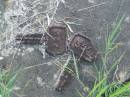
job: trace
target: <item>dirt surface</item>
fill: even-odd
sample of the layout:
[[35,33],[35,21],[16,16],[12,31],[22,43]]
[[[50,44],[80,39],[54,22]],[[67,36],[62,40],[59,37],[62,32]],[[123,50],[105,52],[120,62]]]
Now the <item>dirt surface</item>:
[[[44,33],[42,25],[46,20],[45,24],[47,24],[47,15],[43,12],[56,6],[45,4],[48,2],[53,0],[4,0],[7,2],[0,1],[0,7],[1,13],[4,12],[4,18],[5,20],[4,27],[7,27],[0,34],[1,39],[0,40],[0,64],[3,68],[11,64],[16,69],[22,68],[26,68],[20,75],[16,83],[16,92],[21,95],[24,95],[24,97],[80,97],[77,93],[77,89],[82,90],[82,88],[78,81],[74,77],[71,84],[66,88],[64,92],[60,93],[54,91],[54,86],[55,82],[59,69],[56,63],[62,60],[66,60],[68,55],[64,55],[53,57],[48,55],[45,51],[45,46],[41,46],[37,45],[33,46],[29,45],[28,46],[22,45],[18,45],[14,40],[15,36],[20,33],[24,34],[29,33]],[[104,46],[104,39],[106,32],[110,32],[112,28],[120,17],[124,14],[126,14],[125,20],[122,25],[122,30],[120,36],[116,41],[123,44],[121,48],[117,52],[114,58],[116,58],[122,54],[122,52],[126,52],[125,56],[117,69],[118,75],[122,81],[123,80],[127,79],[130,75],[127,71],[130,69],[130,59],[129,61],[130,55],[130,0],[65,0],[66,3],[60,2],[57,8],[54,16],[54,20],[66,20],[70,22],[69,26],[71,27],[70,31],[72,35],[75,33],[81,33],[91,38],[93,43],[98,50],[100,52]],[[92,63],[84,62],[80,62],[80,74],[81,80],[88,84],[91,88],[95,76],[96,75],[92,65]],[[52,16],[52,13],[56,10],[50,10],[49,16]],[[18,95],[15,94],[13,95],[17,97]],[[39,18],[41,23],[39,23]],[[34,17],[37,16],[39,17]]]

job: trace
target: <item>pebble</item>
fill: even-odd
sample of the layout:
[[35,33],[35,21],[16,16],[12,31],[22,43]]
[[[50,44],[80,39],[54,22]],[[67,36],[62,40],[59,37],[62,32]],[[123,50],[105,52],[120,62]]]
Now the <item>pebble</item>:
[[95,3],[95,0],[88,0],[89,3]]
[[3,60],[4,58],[5,57],[0,57],[0,60]]
[[127,23],[130,23],[130,16],[127,16],[124,21]]

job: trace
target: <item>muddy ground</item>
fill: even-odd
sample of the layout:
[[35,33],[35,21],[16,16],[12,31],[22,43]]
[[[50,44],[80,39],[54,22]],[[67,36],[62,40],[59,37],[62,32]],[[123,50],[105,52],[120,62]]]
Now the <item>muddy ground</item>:
[[[16,93],[14,93],[14,97],[20,95],[27,97],[80,97],[77,93],[77,89],[82,90],[82,88],[78,81],[74,77],[71,84],[66,88],[64,92],[60,93],[54,91],[54,87],[55,79],[59,69],[57,65],[59,60],[66,60],[68,55],[67,54],[54,57],[49,55],[45,51],[45,47],[37,45],[33,46],[29,45],[28,46],[22,45],[18,45],[14,40],[15,36],[20,33],[26,34],[29,33],[44,33],[41,26],[37,21],[37,17],[32,17],[39,13],[40,13],[38,19],[40,18],[41,22],[46,24],[46,14],[43,12],[49,9],[47,8],[51,8],[53,9],[54,5],[45,5],[50,1],[48,0],[0,0],[0,8],[3,15],[2,19],[4,19],[4,24],[2,20],[1,22],[3,23],[0,35],[0,65],[5,68],[7,68],[11,65],[15,69],[13,70],[18,70],[22,68],[27,68],[22,72],[21,72],[17,81],[16,82]],[[110,32],[112,28],[120,17],[124,14],[126,15],[123,23],[121,29],[122,27],[121,33],[117,41],[118,42],[123,44],[121,48],[117,51],[116,58],[122,54],[122,52],[126,52],[126,53],[122,61],[119,65],[117,72],[121,80],[124,80],[130,77],[130,75],[128,72],[130,68],[130,59],[129,61],[130,55],[130,0],[65,0],[65,2],[60,2],[56,11],[54,18],[54,20],[60,20],[68,19],[69,22],[74,22],[70,24],[72,35],[75,33],[81,33],[91,38],[93,43],[100,53],[104,46],[104,37],[106,34],[106,32]],[[88,84],[91,88],[95,76],[96,75],[92,63],[84,62],[80,62],[80,72],[81,80]],[[52,9],[49,14],[51,16],[55,10]]]

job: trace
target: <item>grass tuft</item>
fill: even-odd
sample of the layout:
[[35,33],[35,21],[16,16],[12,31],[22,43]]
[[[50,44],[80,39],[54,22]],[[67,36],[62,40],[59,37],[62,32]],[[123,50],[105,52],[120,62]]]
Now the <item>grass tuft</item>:
[[[118,47],[119,44],[115,43],[117,39],[120,34],[120,31],[121,25],[125,17],[125,15],[123,15],[118,22],[115,27],[112,31],[112,32],[107,35],[105,39],[105,47],[103,52],[104,52],[101,59],[101,64],[99,65],[101,65],[99,69],[96,66],[97,73],[98,71],[97,81],[95,81],[95,83],[92,89],[88,91],[85,91],[89,94],[87,96],[83,96],[82,93],[81,93],[78,91],[79,96],[82,97],[130,97],[130,82],[126,83],[122,83],[111,81],[113,82],[109,82],[109,81],[108,77],[111,72],[115,69],[122,60],[124,58],[125,52],[124,52],[115,60],[110,64],[108,61],[110,60],[110,57],[115,50],[118,49],[119,45]],[[109,66],[111,65],[111,66],[109,69],[108,66]],[[84,86],[85,88],[85,85]]]
[[15,88],[15,82],[17,78],[18,74],[19,73],[11,73],[10,71],[6,70],[1,70],[0,73],[0,97],[11,97],[11,96],[13,92],[14,86]]

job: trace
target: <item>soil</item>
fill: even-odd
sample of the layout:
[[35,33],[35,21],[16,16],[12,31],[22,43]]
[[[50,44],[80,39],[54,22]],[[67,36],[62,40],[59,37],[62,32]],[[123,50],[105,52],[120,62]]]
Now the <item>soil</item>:
[[[19,76],[16,82],[16,87],[15,91],[20,95],[24,95],[24,97],[79,97],[77,90],[82,91],[83,89],[78,81],[73,77],[70,85],[66,87],[63,92],[58,92],[54,90],[54,86],[56,78],[59,72],[59,65],[63,65],[69,54],[65,54],[59,55],[54,57],[49,55],[45,52],[45,45],[18,45],[15,41],[15,36],[18,34],[40,33],[44,33],[43,27],[41,26],[46,20],[45,24],[47,24],[47,17],[46,19],[47,14],[40,12],[44,12],[49,7],[53,7],[53,5],[46,5],[47,2],[51,2],[54,0],[40,0],[37,2],[35,2],[39,0],[7,0],[4,3],[4,0],[0,0],[0,11],[2,22],[1,20],[0,47],[0,65],[4,68],[8,68],[8,66],[12,66],[13,70],[17,70],[21,68],[26,68]],[[120,17],[124,14],[126,15],[121,27],[122,29],[120,34],[116,42],[122,44],[120,48],[114,53],[114,57],[111,58],[110,62],[116,58],[118,58],[123,52],[127,52],[126,53],[122,61],[117,69],[117,75],[119,79],[123,81],[130,77],[130,73],[128,72],[130,69],[130,59],[129,61],[130,55],[130,0],[65,0],[65,4],[61,2],[60,3],[55,14],[54,19],[60,21],[65,20],[71,22],[70,27],[71,27],[70,32],[70,36],[76,33],[81,33],[85,35],[91,39],[95,47],[96,47],[100,53],[104,47],[104,38],[107,32],[111,32],[112,29]],[[92,63],[85,61],[79,63],[80,75],[82,81],[92,87],[96,73],[92,64]],[[14,92],[13,97],[19,97]],[[52,12],[48,13],[51,17],[51,13],[55,12],[53,9]],[[38,17],[34,16],[38,13]],[[58,62],[62,60],[61,64]],[[38,21],[40,18],[40,24]],[[98,63],[97,61],[94,63]]]

